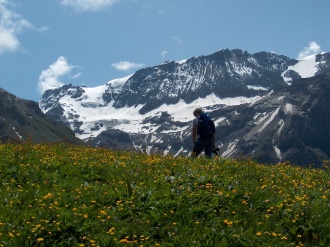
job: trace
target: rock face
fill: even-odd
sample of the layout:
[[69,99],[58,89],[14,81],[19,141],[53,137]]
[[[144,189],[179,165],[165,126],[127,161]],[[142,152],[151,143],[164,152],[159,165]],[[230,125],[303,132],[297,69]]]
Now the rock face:
[[320,165],[323,160],[329,159],[330,155],[330,128],[329,130],[330,118],[327,110],[330,105],[329,93],[330,93],[330,75],[321,75],[311,78],[297,80],[293,86],[274,92],[249,106],[244,106],[228,108],[224,111],[217,113],[226,117],[228,124],[223,121],[219,130],[220,134],[219,138],[223,141],[224,145],[222,149],[225,150],[224,156],[231,157],[235,157],[241,154],[251,156],[262,162],[275,163],[283,161],[287,161],[299,165],[310,165],[308,164]]
[[[133,106],[139,104],[144,104],[140,112],[142,114],[158,107],[164,103],[169,104],[177,103],[181,99],[187,102],[191,102],[199,97],[203,98],[213,93],[220,97],[253,96],[260,94],[251,86],[266,87],[269,91],[286,85],[280,75],[289,65],[293,65],[295,61],[285,57],[267,53],[260,53],[253,55],[237,50],[231,51],[227,50],[223,50],[208,56],[204,56],[187,60],[183,63],[172,61],[156,67],[144,69],[137,72],[126,82],[121,91],[115,100],[115,107]],[[269,59],[273,62],[271,66],[269,64]]]
[[20,142],[29,141],[37,143],[48,142],[67,142],[75,144],[80,144],[84,143],[80,139],[76,138],[72,130],[52,120],[44,114],[41,111],[37,103],[33,101],[26,100],[19,98],[0,88],[0,138],[1,142]]
[[192,148],[191,125],[193,116],[192,111],[197,106],[202,106],[215,121],[217,130],[217,145],[221,146],[221,154],[225,157],[250,156],[262,162],[271,163],[289,161],[298,165],[321,164],[324,159],[329,159],[329,133],[326,129],[329,119],[326,111],[329,103],[326,96],[329,82],[330,60],[330,53],[321,53],[299,61],[287,57],[265,52],[251,54],[238,50],[222,50],[210,55],[179,61],[170,61],[160,65],[139,70],[132,76],[111,81],[104,85],[94,88],[81,87],[66,85],[59,88],[47,90],[38,104],[43,112],[55,120],[70,127],[80,139],[87,141],[96,146],[104,146],[113,148],[138,149],[145,149],[149,152],[177,155],[188,155]]

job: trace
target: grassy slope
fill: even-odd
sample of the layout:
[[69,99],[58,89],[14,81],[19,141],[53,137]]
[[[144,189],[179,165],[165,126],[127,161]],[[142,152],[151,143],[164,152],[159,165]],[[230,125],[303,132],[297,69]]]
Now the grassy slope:
[[69,146],[65,144],[24,144],[20,145],[8,144],[0,144],[0,246],[184,246],[328,246],[330,242],[329,228],[330,222],[329,206],[330,190],[330,175],[327,170],[298,168],[285,164],[273,166],[262,165],[247,159],[231,160],[176,158],[130,152],[114,152],[106,149]]

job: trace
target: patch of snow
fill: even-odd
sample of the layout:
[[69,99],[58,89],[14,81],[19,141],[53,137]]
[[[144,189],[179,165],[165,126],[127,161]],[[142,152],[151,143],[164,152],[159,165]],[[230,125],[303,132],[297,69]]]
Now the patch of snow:
[[221,122],[226,120],[226,118],[224,117],[220,117],[220,118],[215,120],[214,122],[215,126],[218,126]]
[[253,118],[253,119],[258,121],[253,122],[257,125],[263,122],[267,117],[268,116],[267,113],[257,113]]
[[112,85],[114,87],[119,87],[123,85],[124,85],[124,83],[134,74],[132,74],[126,77],[115,79],[108,82],[107,84]]
[[169,130],[164,130],[159,133],[165,134],[168,133],[182,133],[188,129],[189,129],[192,127],[188,125],[185,127],[181,127],[181,128],[174,126],[173,125],[173,129]]
[[282,129],[284,126],[284,121],[285,120],[281,119],[278,124],[279,128],[277,134],[280,134],[282,130]]
[[176,63],[180,64],[184,64],[187,60],[188,59],[183,59],[185,60],[176,61]]
[[146,147],[146,152],[149,156],[151,154],[151,150],[153,146],[149,145]]
[[165,157],[169,152],[171,148],[171,146],[168,146],[166,150],[164,152]]
[[294,71],[300,75],[302,79],[303,78],[309,78],[314,76],[318,69],[317,68],[319,62],[316,62],[316,55],[310,55],[298,61],[299,62],[292,66],[289,66],[287,70],[282,73],[282,77],[286,83],[290,84],[290,83],[292,80],[292,78],[286,77],[285,74],[290,70]]
[[91,102],[96,103],[103,104],[103,100],[102,96],[104,92],[105,92],[108,87],[105,85],[101,85],[103,86],[94,87],[90,87],[84,88],[85,93],[83,93],[86,99],[85,102]]
[[280,149],[276,146],[274,146],[274,150],[278,159],[281,161],[282,159],[281,153]]
[[251,68],[244,66],[241,65],[234,62],[230,62],[231,67],[233,68],[233,72],[237,74],[242,76],[245,75],[251,75],[253,71],[252,68]]
[[152,134],[150,141],[151,142],[153,142],[157,140],[157,137],[153,135]]
[[234,140],[236,141],[231,142],[228,146],[227,150],[223,152],[222,156],[224,157],[228,157],[233,153],[234,153],[236,146],[239,140],[237,139]]
[[253,118],[254,120],[258,118],[261,113],[256,113]]
[[270,124],[278,113],[280,109],[280,107],[278,107],[271,115],[268,119],[262,126],[258,131],[258,133],[262,132],[266,127],[269,123]]
[[293,113],[293,105],[288,103],[285,105],[284,111],[285,115],[288,115]]
[[183,145],[178,151],[175,155],[174,153],[174,157],[177,157],[183,150],[184,152]]
[[13,129],[18,137],[22,140],[23,140],[23,138],[16,130],[14,126]]
[[258,91],[267,91],[270,89],[268,88],[260,86],[248,85],[247,84],[248,89],[250,89]]

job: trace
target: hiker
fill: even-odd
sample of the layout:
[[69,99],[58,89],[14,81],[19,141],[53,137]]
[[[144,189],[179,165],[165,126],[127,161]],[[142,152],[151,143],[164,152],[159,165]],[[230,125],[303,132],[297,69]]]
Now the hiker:
[[193,126],[192,133],[194,145],[193,148],[193,154],[191,154],[195,157],[199,156],[202,151],[204,150],[205,152],[205,156],[209,158],[213,157],[212,156],[212,152],[215,146],[215,127],[213,121],[212,121],[207,113],[203,112],[202,108],[198,107],[192,112],[195,117],[193,121]]

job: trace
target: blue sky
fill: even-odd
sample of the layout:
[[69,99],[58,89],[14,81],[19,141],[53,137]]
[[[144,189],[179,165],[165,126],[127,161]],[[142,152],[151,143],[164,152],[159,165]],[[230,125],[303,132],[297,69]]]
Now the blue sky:
[[300,58],[312,54],[330,51],[330,0],[150,0],[0,0],[0,87],[21,98],[38,101],[43,91],[49,87],[72,83],[74,85],[92,87],[102,85],[113,79],[125,77],[144,67],[155,66],[168,60],[179,60],[211,54],[222,49],[241,49],[253,54],[262,51],[273,52],[293,58]]

